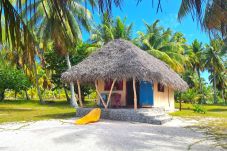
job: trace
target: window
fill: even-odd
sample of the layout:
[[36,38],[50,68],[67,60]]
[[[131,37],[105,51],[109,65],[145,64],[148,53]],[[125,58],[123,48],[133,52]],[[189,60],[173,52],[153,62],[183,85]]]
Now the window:
[[[123,81],[122,80],[120,81],[116,81],[114,85],[113,90],[123,90]],[[109,81],[105,81],[104,91],[105,89],[105,91],[109,91],[111,88],[111,86],[113,82],[113,80],[107,80]]]
[[163,85],[160,83],[158,83],[158,91],[160,92],[164,92],[164,85]]

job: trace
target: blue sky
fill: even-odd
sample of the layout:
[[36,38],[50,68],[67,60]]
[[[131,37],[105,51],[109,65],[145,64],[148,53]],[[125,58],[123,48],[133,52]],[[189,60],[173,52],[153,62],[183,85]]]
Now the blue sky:
[[[188,41],[188,43],[191,43],[194,39],[198,38],[197,39],[204,43],[209,43],[209,38],[207,34],[201,30],[199,25],[197,25],[197,21],[193,22],[192,18],[189,15],[180,22],[177,19],[177,14],[180,6],[181,0],[162,0],[162,5],[163,11],[161,12],[156,13],[156,6],[157,6],[154,2],[154,7],[152,7],[152,0],[144,0],[137,5],[137,0],[128,0],[124,0],[124,2],[122,5],[122,10],[113,6],[112,15],[114,18],[118,16],[122,18],[127,17],[127,23],[134,23],[133,32],[134,30],[134,36],[136,36],[136,32],[140,30],[141,31],[145,30],[144,23],[143,25],[143,20],[149,23],[153,23],[155,20],[159,19],[160,21],[160,25],[161,25],[167,28],[171,28],[174,31],[178,31],[184,33],[184,34]],[[95,23],[99,23],[100,21],[100,17],[96,10],[93,15]],[[87,35],[83,38],[88,39]]]
[[[144,31],[145,29],[143,22],[144,20],[148,23],[152,23],[159,18],[160,22],[159,24],[165,27],[166,28],[171,28],[171,30],[181,32],[183,33],[187,40],[187,43],[190,44],[194,39],[198,39],[200,41],[204,43],[209,43],[209,38],[207,34],[208,33],[203,32],[197,22],[192,20],[191,16],[189,16],[185,17],[180,23],[177,19],[177,14],[180,6],[181,0],[162,0],[162,10],[164,11],[156,13],[156,8],[157,4],[154,3],[154,7],[152,7],[152,0],[144,0],[137,5],[137,0],[124,0],[123,4],[122,5],[122,10],[118,8],[114,7],[113,7],[112,11],[112,15],[114,18],[118,16],[122,18],[127,17],[127,23],[133,23],[133,34],[134,38],[137,34],[137,31]],[[97,11],[94,11],[93,17],[95,22],[98,23],[100,22],[100,17]],[[203,72],[202,75],[206,80],[208,83],[208,72]],[[86,34],[85,34],[83,38],[84,39],[88,39],[90,35]]]

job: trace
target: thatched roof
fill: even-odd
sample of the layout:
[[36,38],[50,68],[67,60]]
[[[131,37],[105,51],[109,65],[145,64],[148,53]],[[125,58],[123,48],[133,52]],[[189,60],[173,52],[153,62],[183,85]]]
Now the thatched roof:
[[62,74],[62,78],[63,82],[76,82],[76,80],[83,82],[93,82],[96,80],[105,79],[105,80],[109,79],[113,79],[117,78],[118,80],[123,79],[131,79],[134,77],[138,80],[144,80],[148,81],[159,82],[176,90],[183,91],[187,89],[188,87],[187,83],[165,63],[156,58],[144,51],[139,48],[130,42],[122,39],[118,39],[110,42],[105,45],[97,51],[92,54],[87,58],[80,63],[74,66],[69,70],[68,70]]

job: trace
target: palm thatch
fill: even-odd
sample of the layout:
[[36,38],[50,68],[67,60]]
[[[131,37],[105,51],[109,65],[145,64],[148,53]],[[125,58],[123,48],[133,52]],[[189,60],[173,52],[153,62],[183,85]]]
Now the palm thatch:
[[172,70],[168,65],[144,51],[139,48],[128,41],[120,39],[118,39],[110,42],[105,45],[99,50],[94,53],[77,65],[73,66],[73,67],[62,74],[62,80],[67,83],[72,82],[76,83],[77,80],[84,82],[93,82],[96,80],[104,80],[115,79],[119,80],[124,79],[129,80],[135,77],[137,80],[141,80],[157,82],[161,83],[174,89],[174,90],[185,91],[188,87],[187,83],[181,79],[179,75]]

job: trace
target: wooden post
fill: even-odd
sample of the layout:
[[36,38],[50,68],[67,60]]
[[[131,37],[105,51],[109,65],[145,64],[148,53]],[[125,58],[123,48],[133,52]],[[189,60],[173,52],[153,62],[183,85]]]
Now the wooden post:
[[136,82],[134,77],[133,79],[133,84],[134,98],[134,109],[136,112],[137,108],[137,99],[136,86]]
[[169,85],[168,88],[168,102],[170,108],[170,104],[169,95]]
[[107,108],[106,104],[98,90],[97,84],[96,80],[95,83],[96,91],[101,100],[102,103],[105,108],[106,111],[107,109]]
[[180,105],[179,109],[181,112],[182,108],[182,101],[180,99]]
[[112,83],[110,91],[108,96],[107,105],[107,109],[108,107],[108,106],[111,96],[114,85],[116,81],[116,79],[114,79],[113,83]]
[[79,80],[77,80],[78,91],[78,95],[80,106],[83,107],[83,105],[81,95],[81,89]]

